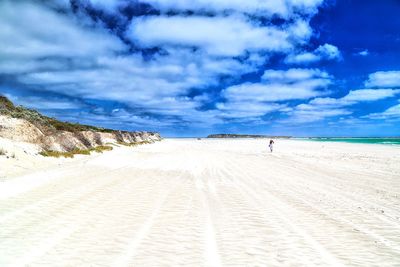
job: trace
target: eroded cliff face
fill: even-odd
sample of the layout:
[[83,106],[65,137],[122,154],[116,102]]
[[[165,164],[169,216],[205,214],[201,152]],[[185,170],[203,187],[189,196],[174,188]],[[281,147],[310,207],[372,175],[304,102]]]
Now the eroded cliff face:
[[62,131],[48,136],[43,136],[41,144],[44,150],[56,151],[60,151],[64,152],[71,151],[77,149],[83,150],[93,148],[97,146],[110,144],[121,143],[129,144],[147,142],[152,143],[156,141],[160,141],[161,139],[159,133],[145,132],[123,132],[117,131],[110,133],[99,132],[93,131],[88,131],[70,132]]
[[149,132],[135,132],[117,131],[101,132],[92,130],[82,131],[73,131],[51,130],[53,131],[44,130],[30,122],[26,120],[12,117],[5,115],[0,115],[0,137],[6,138],[20,142],[25,142],[39,145],[43,150],[50,151],[68,152],[77,149],[81,149],[81,150],[93,148],[97,146],[113,143],[123,143],[130,144],[135,143],[150,142],[150,143],[161,140],[159,133]]

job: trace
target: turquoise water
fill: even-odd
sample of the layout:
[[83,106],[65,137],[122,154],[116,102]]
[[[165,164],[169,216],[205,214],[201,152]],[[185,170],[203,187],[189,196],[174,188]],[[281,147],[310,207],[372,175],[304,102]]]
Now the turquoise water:
[[400,145],[400,138],[300,138],[298,139],[305,140],[315,141],[326,142],[341,142],[352,143],[373,144],[381,144],[396,145]]

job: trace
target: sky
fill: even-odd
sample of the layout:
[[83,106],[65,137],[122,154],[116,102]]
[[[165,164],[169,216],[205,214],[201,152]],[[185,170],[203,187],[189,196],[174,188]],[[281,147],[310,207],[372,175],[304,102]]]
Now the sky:
[[0,0],[0,94],[7,96],[17,104],[36,109],[47,115],[61,120],[124,130],[138,131],[143,130],[156,131],[167,137],[203,136],[215,133],[230,133],[305,136],[400,136],[400,16],[400,1],[392,0],[159,0]]

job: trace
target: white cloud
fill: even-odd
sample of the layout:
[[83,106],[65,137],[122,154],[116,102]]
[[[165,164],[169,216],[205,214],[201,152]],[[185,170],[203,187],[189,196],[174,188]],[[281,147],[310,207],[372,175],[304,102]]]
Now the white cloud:
[[357,53],[357,55],[362,56],[368,56],[369,55],[369,51],[367,49],[362,51],[361,51]]
[[2,26],[0,33],[0,58],[4,60],[11,61],[22,59],[36,59],[42,57],[92,57],[98,55],[109,54],[118,51],[127,51],[127,47],[117,38],[107,33],[106,31],[99,28],[85,28],[74,20],[66,15],[60,15],[45,7],[25,2],[16,2],[2,1],[0,4],[0,23]]
[[[11,59],[12,58],[1,60],[0,63],[0,73],[5,74],[16,74],[27,73],[35,71],[54,70],[61,70],[65,69],[65,63],[63,60],[49,59],[46,58],[42,59],[35,59],[20,57],[21,58]],[[1,59],[1,54],[0,57]]]
[[354,102],[371,101],[375,101],[395,96],[395,95],[400,93],[400,90],[388,89],[362,89],[358,90],[353,90],[349,92],[346,96],[342,98],[345,101]]
[[400,119],[400,104],[398,104],[396,105],[391,107],[382,112],[378,113],[372,113],[366,116],[365,117],[365,118],[374,119],[390,120],[395,119]]
[[369,75],[368,80],[364,84],[368,87],[400,87],[400,71],[379,71]]
[[249,117],[259,116],[276,111],[284,111],[288,109],[287,105],[274,103],[273,102],[308,99],[317,96],[326,94],[325,88],[331,83],[331,77],[325,72],[315,69],[290,69],[288,70],[266,70],[262,78],[260,83],[245,83],[229,87],[222,91],[222,95],[227,102],[216,105],[218,109],[225,112],[228,111],[224,116],[239,117],[245,117],[246,111]]
[[123,0],[89,0],[89,1],[92,5],[93,6],[99,9],[102,9],[110,11],[115,11],[117,7],[121,6],[121,5],[126,3],[129,1]]
[[235,11],[253,13],[264,12],[268,15],[277,14],[282,15],[287,14],[288,11],[284,1],[280,0],[274,1],[250,0],[246,1],[236,0],[194,0],[190,1],[180,0],[176,1],[164,0],[145,0],[141,2],[146,2],[164,11],[176,10],[187,11],[185,10],[204,11],[212,11],[217,12],[230,11],[228,10]]
[[302,104],[298,105],[291,110],[288,111],[287,114],[289,117],[280,121],[282,123],[291,123],[298,124],[307,123],[324,120],[324,119],[334,117],[340,116],[347,115],[351,114],[352,112],[339,106],[333,106],[317,105],[310,102],[310,104]]
[[340,108],[324,109],[313,106],[310,106],[306,104],[302,104],[298,106],[292,111],[288,112],[289,117],[280,121],[280,123],[301,124],[305,123],[309,123],[323,120],[329,118],[340,116],[348,115],[352,113],[351,111],[344,109]]
[[218,60],[208,57],[201,53],[194,54],[180,50],[171,56],[157,56],[151,61],[145,61],[139,56],[105,57],[99,57],[94,61],[96,68],[56,71],[35,72],[20,76],[19,80],[25,84],[32,85],[40,85],[51,91],[89,98],[114,100],[145,108],[152,108],[162,103],[167,104],[166,100],[186,93],[192,88],[202,88],[217,84],[219,75],[233,75],[253,70],[253,67],[232,59]]
[[261,83],[247,83],[236,85],[229,87],[222,92],[223,96],[231,101],[247,100],[256,101],[279,101],[299,99],[306,99],[325,94],[325,92],[319,89],[324,89],[331,83],[330,76],[325,72],[315,69],[290,69],[285,71],[281,70],[265,70]]
[[250,101],[236,101],[238,102],[217,103],[216,108],[222,112],[218,116],[225,118],[244,118],[259,117],[271,112],[277,111],[285,107],[285,105],[280,105],[280,104],[260,102]]
[[329,44],[325,44],[320,46],[315,50],[315,53],[321,57],[322,59],[333,60],[340,59],[341,55],[340,51],[339,50],[336,46]]
[[341,54],[339,50],[336,46],[329,44],[323,44],[325,45],[321,45],[316,49],[312,52],[305,52],[297,54],[291,54],[286,57],[285,62],[289,64],[308,64],[316,62],[323,60],[340,60],[341,58]]
[[[324,95],[331,79],[327,73],[313,69],[292,69],[287,71],[273,70],[266,72],[259,83],[227,87],[220,97],[226,97],[212,110],[204,110],[204,105],[213,103],[210,88],[218,86],[222,80],[229,84],[236,82],[244,75],[256,71],[271,57],[277,53],[285,55],[297,50],[308,42],[313,32],[308,22],[323,0],[281,0],[273,1],[209,0],[179,1],[153,0],[146,1],[104,0],[80,1],[81,8],[89,6],[108,12],[108,16],[118,15],[122,6],[149,3],[160,10],[161,15],[133,19],[126,34],[133,43],[129,45],[124,38],[107,29],[98,21],[94,22],[82,12],[73,13],[68,8],[70,4],[68,0],[46,1],[6,1],[0,1],[0,74],[6,74],[22,87],[84,99],[116,101],[127,107],[125,111],[122,107],[111,115],[104,112],[97,114],[71,113],[71,117],[77,118],[81,115],[99,123],[115,123],[119,119],[126,123],[151,125],[193,124],[207,126],[229,120],[250,118],[253,122],[266,113],[288,109],[287,105],[271,102],[309,98]],[[61,109],[78,108],[81,103],[55,98],[43,99],[26,97],[17,101],[29,106],[60,110],[57,115],[69,118]],[[274,16],[284,18],[283,24],[277,27],[267,22]],[[155,48],[158,52],[144,56],[138,47]],[[159,116],[165,116],[165,123],[160,122]],[[196,14],[188,16],[188,10]],[[195,89],[197,96],[191,96]],[[268,23],[261,23],[260,18]]]
[[365,102],[376,101],[381,100],[387,98],[394,97],[395,95],[400,93],[400,90],[390,89],[361,89],[357,90],[351,90],[348,94],[343,97],[339,98],[329,98],[331,97],[323,98],[316,98],[310,101],[310,104],[314,105],[325,106],[335,106],[335,107],[351,105],[361,102]]
[[116,129],[127,129],[127,125],[130,130],[143,130],[143,125],[146,125],[146,130],[157,130],[172,127],[177,124],[182,122],[178,120],[173,118],[168,118],[158,119],[150,116],[140,115],[134,114],[134,112],[123,109],[116,111],[110,113],[98,108],[95,113],[91,112],[83,111],[62,112],[52,111],[50,114],[49,111],[44,111],[50,116],[56,116],[62,120],[72,122],[78,122],[82,124],[88,124],[111,128]]
[[362,89],[358,90],[353,90],[343,97],[339,98],[323,97],[325,98],[314,98],[307,104],[302,104],[298,105],[293,109],[288,111],[289,118],[282,122],[289,122],[304,123],[323,120],[323,119],[338,116],[348,115],[353,113],[352,111],[346,108],[347,107],[362,102],[369,102],[381,100],[387,98],[394,97],[395,95],[400,93],[400,90],[386,89]]
[[291,64],[301,64],[305,63],[306,64],[316,62],[320,60],[320,57],[312,53],[308,52],[304,53],[298,54],[293,54],[289,55],[286,57],[285,62]]
[[320,95],[321,95],[325,92],[316,90],[317,88],[326,87],[328,82],[324,80],[313,80],[309,81],[305,81],[299,82],[293,84],[271,83],[267,84],[251,83],[246,83],[234,86],[228,88],[223,91],[223,96],[229,100],[240,101],[252,100],[255,101],[267,101],[271,102],[276,101],[283,101],[299,99],[308,99]]
[[5,94],[5,96],[9,98],[13,103],[17,105],[21,105],[25,107],[41,110],[52,109],[60,110],[71,109],[81,109],[84,105],[78,101],[74,100],[70,100],[62,98],[52,97],[29,96],[25,96],[23,97],[17,96],[10,94]]
[[139,18],[133,20],[127,34],[132,40],[144,47],[177,46],[194,47],[204,49],[209,55],[233,56],[237,56],[242,54],[247,51],[285,51],[293,47],[288,40],[288,33],[275,27],[261,27],[247,20],[243,17],[236,16],[224,17],[206,17],[198,16],[184,17],[178,16],[168,17],[158,17]]
[[317,77],[327,79],[331,78],[329,77],[331,76],[327,73],[318,69],[309,69],[291,68],[293,69],[283,70],[266,70],[263,75],[261,80],[269,81],[292,82],[309,79]]
[[190,1],[182,0],[142,0],[141,2],[148,3],[164,12],[171,11],[179,11],[210,12],[221,13],[230,11],[235,12],[257,14],[267,16],[277,15],[286,18],[291,17],[296,12],[306,15],[315,14],[319,5],[324,1],[320,0],[249,0],[245,1],[241,0],[194,0]]
[[313,33],[308,21],[297,19],[293,24],[288,27],[287,31],[288,31],[290,35],[290,39],[300,44],[304,44],[308,42]]
[[[36,57],[52,56],[52,50],[42,50],[37,53],[29,54],[29,61],[23,53],[18,55],[26,64],[0,65],[3,73],[18,73],[18,80],[25,85],[39,87],[45,90],[77,97],[118,101],[148,113],[170,116],[177,116],[187,121],[200,118],[208,119],[211,115],[217,117],[228,117],[228,107],[239,107],[239,103],[227,103],[224,110],[219,109],[209,112],[198,110],[206,100],[184,96],[193,88],[201,89],[218,84],[220,75],[236,77],[256,70],[269,56],[259,54],[258,50],[282,51],[288,49],[301,40],[309,38],[311,31],[307,22],[296,20],[293,25],[286,25],[290,31],[271,27],[262,27],[239,15],[224,17],[154,17],[150,19],[134,20],[133,24],[138,23],[155,23],[157,33],[151,28],[141,28],[142,34],[151,33],[156,40],[166,38],[167,44],[163,47],[168,53],[155,54],[150,60],[144,60],[140,54],[125,55],[126,46],[117,38],[97,28],[91,34],[84,26],[77,23],[69,16],[57,15],[51,10],[37,5],[21,4],[20,11],[26,13],[23,38],[28,38],[31,28],[27,26],[40,14],[43,20],[51,21],[50,25],[44,25],[39,29],[32,30],[39,33],[33,43],[38,42],[44,46],[57,44],[55,55],[64,57],[66,61],[48,59],[39,61]],[[289,99],[315,96],[309,90],[301,87],[315,87],[326,81],[315,80],[283,87]],[[271,96],[270,101],[278,99],[279,83],[270,82]],[[251,51],[248,57],[239,61],[228,56],[242,54],[247,51]],[[198,30],[196,34],[190,29],[180,35],[179,31],[183,31],[188,21]],[[10,47],[14,41],[13,47],[26,46],[25,39],[10,41]],[[6,22],[16,33],[20,29],[16,21],[10,20]],[[65,30],[64,34],[53,31],[53,25]],[[268,113],[272,104],[267,108],[260,104],[258,109]],[[194,52],[189,48],[179,46],[197,46],[202,49]],[[79,35],[84,35],[77,44],[74,43]],[[97,50],[85,49],[92,46],[96,43]],[[297,75],[293,69],[286,77]],[[59,35],[62,35],[63,42],[58,43]],[[142,43],[146,40],[135,35]],[[162,30],[168,31],[168,35],[163,35]],[[172,25],[161,25],[172,21]],[[164,26],[173,26],[163,30]],[[50,37],[56,38],[55,43]],[[178,40],[174,44],[174,37]],[[34,15],[30,16],[31,11]]]

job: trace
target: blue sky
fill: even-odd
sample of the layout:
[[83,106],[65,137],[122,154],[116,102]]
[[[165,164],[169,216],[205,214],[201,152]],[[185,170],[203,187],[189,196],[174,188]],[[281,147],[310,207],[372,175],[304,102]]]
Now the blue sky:
[[120,129],[160,131],[163,136],[201,136],[213,133],[243,133],[311,136],[400,136],[400,3],[396,0],[327,0],[191,0],[63,0],[21,1],[2,0],[0,6],[0,92],[19,104],[40,110],[45,114],[64,120]]

